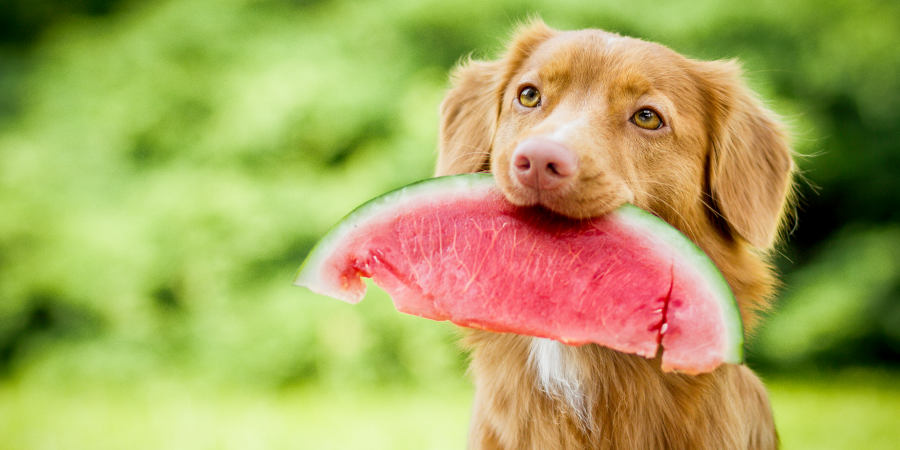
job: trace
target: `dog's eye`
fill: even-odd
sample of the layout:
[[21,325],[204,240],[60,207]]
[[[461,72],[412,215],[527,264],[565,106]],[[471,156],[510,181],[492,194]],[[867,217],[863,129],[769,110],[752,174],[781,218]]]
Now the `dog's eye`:
[[646,108],[638,111],[632,116],[631,121],[636,125],[644,129],[653,130],[659,129],[663,124],[662,120],[657,112]]
[[526,107],[532,108],[537,106],[540,104],[541,96],[539,91],[535,88],[531,86],[527,86],[522,89],[519,94],[519,103]]

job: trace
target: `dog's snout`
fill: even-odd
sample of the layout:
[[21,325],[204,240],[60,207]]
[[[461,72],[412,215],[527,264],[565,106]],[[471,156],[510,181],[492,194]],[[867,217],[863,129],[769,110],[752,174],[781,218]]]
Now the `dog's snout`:
[[569,182],[576,174],[578,167],[578,160],[576,154],[562,144],[548,139],[530,138],[520,143],[512,154],[512,170],[517,180],[524,186],[535,189],[544,190],[553,190],[559,188]]

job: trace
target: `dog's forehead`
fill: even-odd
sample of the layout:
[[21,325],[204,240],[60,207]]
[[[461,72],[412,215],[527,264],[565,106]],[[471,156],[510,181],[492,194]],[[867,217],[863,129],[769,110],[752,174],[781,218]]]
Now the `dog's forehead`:
[[544,80],[598,79],[603,78],[609,79],[609,75],[624,74],[630,75],[631,82],[636,78],[661,79],[676,75],[683,57],[662,45],[599,30],[580,30],[582,31],[563,32],[545,41],[534,50],[525,66],[526,71],[537,71]]

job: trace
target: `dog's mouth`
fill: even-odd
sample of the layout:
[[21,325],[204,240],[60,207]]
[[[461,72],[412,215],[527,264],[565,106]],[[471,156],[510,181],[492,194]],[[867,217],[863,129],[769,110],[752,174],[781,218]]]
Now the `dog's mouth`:
[[633,202],[634,197],[631,190],[620,178],[595,166],[596,164],[583,161],[569,146],[556,140],[541,136],[527,138],[517,143],[513,148],[491,163],[492,172],[503,193],[510,202],[518,206],[538,206],[570,218],[581,219],[601,216],[610,212],[625,203]]
[[609,177],[591,177],[584,179],[578,179],[556,189],[544,189],[539,186],[531,185],[524,185],[518,180],[509,175],[508,171],[493,172],[495,180],[508,201],[515,205],[525,207],[538,206],[558,214],[571,218],[579,220],[602,216],[616,209],[624,203],[634,203],[634,196],[632,191],[623,181]]
[[536,189],[518,185],[514,182],[503,182],[494,174],[505,197],[514,205],[526,207],[537,206],[573,219],[585,219],[604,215],[614,210],[625,203],[633,203],[633,196],[630,190],[622,183],[616,183],[601,187],[594,186],[583,190],[578,189],[578,185],[564,191]]

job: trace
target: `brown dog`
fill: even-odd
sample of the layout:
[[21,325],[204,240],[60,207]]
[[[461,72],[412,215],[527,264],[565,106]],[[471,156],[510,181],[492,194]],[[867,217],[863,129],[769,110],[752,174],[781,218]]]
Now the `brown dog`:
[[[438,175],[490,170],[507,198],[515,204],[541,206],[575,218],[599,216],[627,201],[656,214],[694,240],[721,269],[735,293],[748,331],[772,294],[775,279],[765,257],[778,235],[791,186],[792,158],[782,127],[743,85],[734,62],[695,62],[659,45],[596,30],[558,32],[537,21],[519,31],[503,59],[491,62],[471,61],[456,70],[453,87],[442,104]],[[472,351],[471,373],[477,388],[468,446],[476,449],[772,449],[779,445],[766,393],[761,381],[744,365],[724,365],[712,373],[699,376],[660,372],[659,362],[593,345],[570,347],[545,339],[469,330],[465,342]]]

